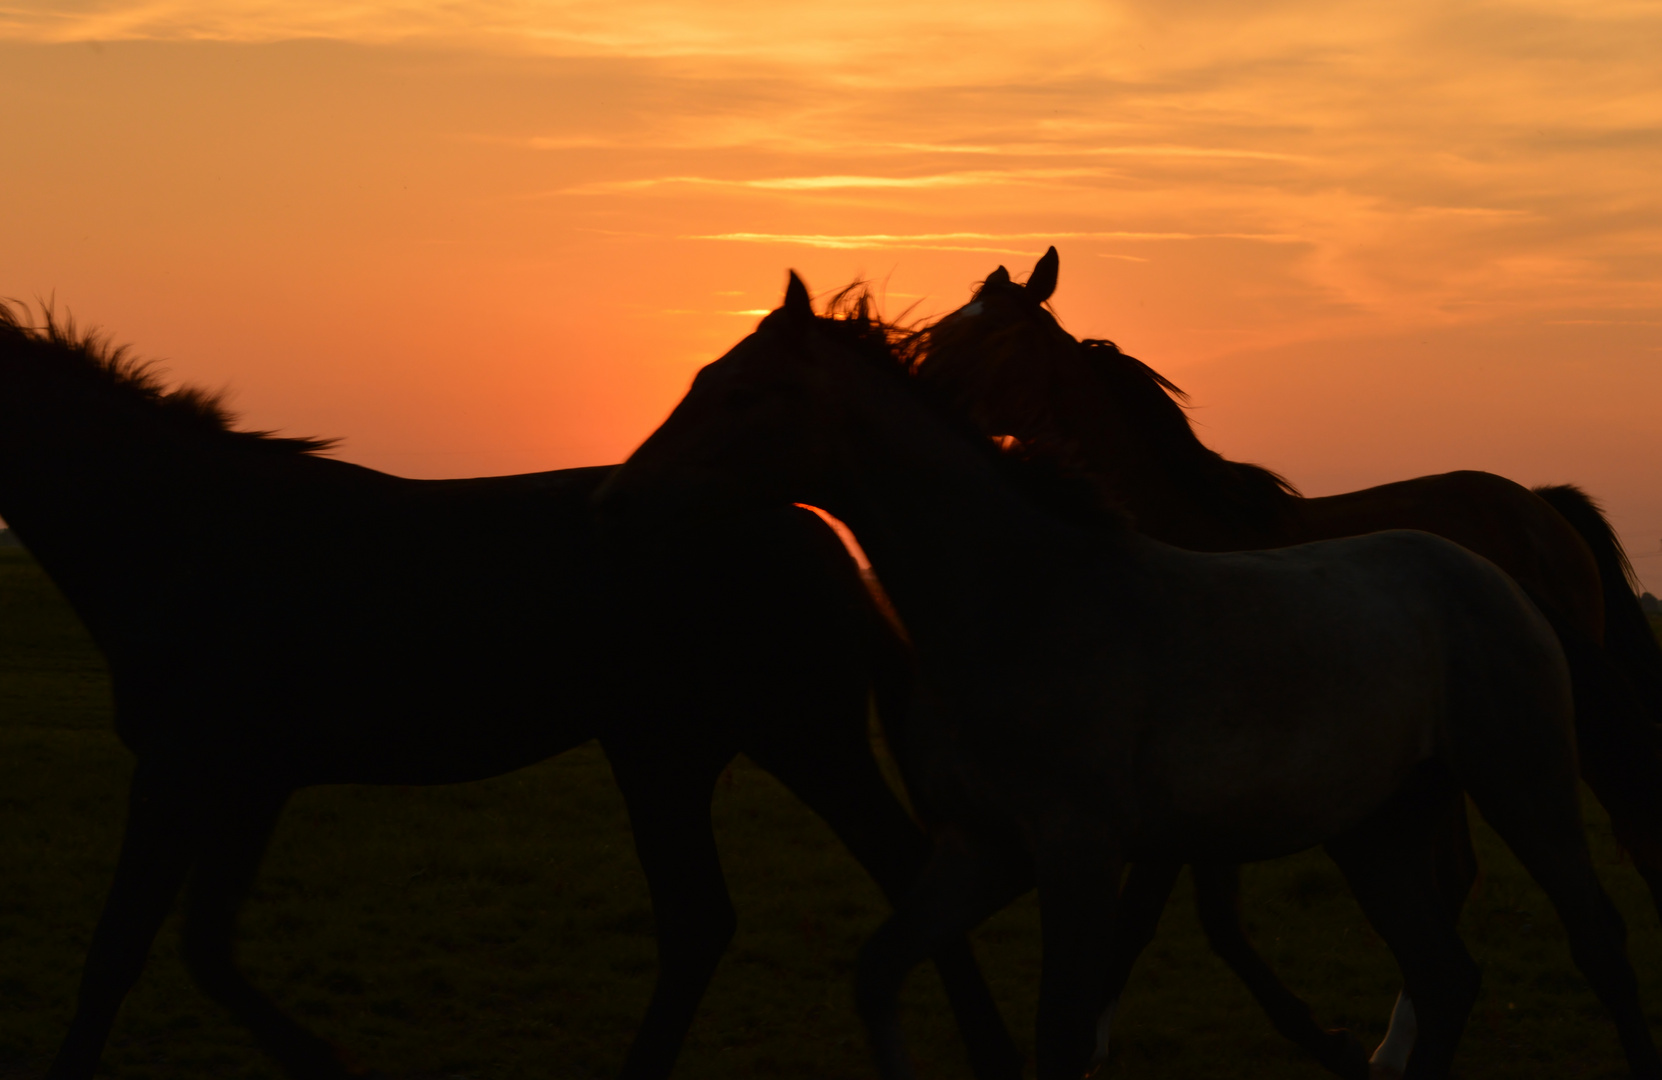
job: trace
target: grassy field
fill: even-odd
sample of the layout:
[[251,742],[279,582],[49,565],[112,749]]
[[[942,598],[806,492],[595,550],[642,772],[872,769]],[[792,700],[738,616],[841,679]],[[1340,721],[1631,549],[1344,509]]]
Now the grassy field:
[[[290,807],[243,924],[243,959],[255,978],[295,1013],[393,1078],[605,1077],[615,1072],[649,992],[655,964],[648,899],[604,757],[591,746],[493,782],[434,789],[336,787],[303,792]],[[0,1078],[39,1076],[68,1022],[81,958],[111,873],[130,758],[111,733],[107,678],[100,659],[67,607],[24,552],[0,549]],[[823,826],[762,772],[741,761],[717,791],[715,814],[741,925],[694,1028],[676,1075],[684,1078],[870,1075],[848,985],[855,949],[883,916],[882,900]],[[1486,980],[1457,1064],[1462,1077],[1550,1078],[1625,1076],[1613,1030],[1570,963],[1561,930],[1543,898],[1486,828],[1478,827],[1485,874],[1462,927]],[[1110,1078],[1325,1076],[1272,1032],[1244,991],[1207,951],[1189,907],[1186,881],[1126,994]],[[1378,1039],[1397,987],[1393,965],[1323,856],[1313,854],[1248,868],[1245,913],[1263,952],[1327,1019]],[[104,1060],[108,1076],[175,1080],[274,1077],[278,1074],[182,973],[173,926],[165,928]],[[1037,915],[1029,898],[981,930],[977,946],[1013,1027],[1028,1041],[1037,977]],[[1587,825],[1602,876],[1630,924],[1630,949],[1654,1023],[1662,1006],[1662,935],[1637,875],[1622,862],[1595,807]],[[908,1021],[924,1078],[967,1075],[933,975],[921,972],[909,987]]]

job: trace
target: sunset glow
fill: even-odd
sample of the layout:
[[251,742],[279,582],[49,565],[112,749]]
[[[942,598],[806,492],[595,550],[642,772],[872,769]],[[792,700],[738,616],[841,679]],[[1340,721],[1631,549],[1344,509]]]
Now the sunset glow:
[[561,2],[340,4],[26,1],[0,6],[0,81],[8,106],[0,169],[0,296],[55,301],[193,382],[229,386],[250,425],[344,438],[342,457],[411,476],[460,476],[619,461],[669,410],[698,366],[727,350],[779,301],[787,267],[824,292],[864,276],[884,292],[887,312],[929,316],[956,307],[997,263],[1023,275],[1051,242],[1063,256],[1056,311],[1076,335],[1109,337],[1189,390],[1204,439],[1224,453],[1275,467],[1313,495],[1453,468],[1486,468],[1526,483],[1579,482],[1606,502],[1652,592],[1662,589],[1662,6],[1645,2],[1342,3],[1010,3],[793,5]]

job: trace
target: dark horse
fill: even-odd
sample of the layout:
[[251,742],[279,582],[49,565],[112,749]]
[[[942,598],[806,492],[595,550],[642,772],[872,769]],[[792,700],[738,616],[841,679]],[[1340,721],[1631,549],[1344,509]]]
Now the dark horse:
[[[1657,896],[1662,899],[1662,756],[1656,724],[1662,721],[1662,653],[1636,600],[1625,553],[1595,503],[1574,486],[1527,489],[1493,474],[1466,471],[1424,477],[1329,497],[1301,498],[1284,479],[1260,467],[1224,459],[1196,439],[1174,384],[1105,340],[1076,341],[1044,306],[1057,285],[1059,260],[1052,247],[1021,286],[1000,266],[967,305],[907,340],[907,350],[920,378],[968,410],[984,433],[1017,438],[1027,450],[1094,478],[1145,534],[1194,551],[1226,551],[1274,547],[1396,528],[1422,529],[1454,541],[1505,569],[1549,618],[1571,663],[1582,774],[1610,814],[1614,830]],[[1194,866],[1198,912],[1214,949],[1240,974],[1279,1029],[1340,1075],[1366,1077],[1364,1054],[1347,1032],[1324,1032],[1256,954],[1239,925],[1237,867],[1216,864]],[[1128,881],[1114,980],[1122,986],[1139,951],[1150,940],[1180,866],[1136,864]],[[1464,821],[1454,820],[1439,851],[1445,897],[1457,911],[1476,873]],[[1412,1010],[1401,1000],[1376,1062],[1400,1071],[1412,1033]]]
[[[882,780],[866,734],[868,693],[895,710],[909,697],[911,659],[875,610],[839,540],[808,511],[777,507],[688,542],[675,556],[618,566],[598,542],[588,499],[610,467],[457,481],[410,481],[318,455],[327,443],[236,430],[212,395],[166,388],[144,365],[50,320],[39,330],[5,307],[0,310],[0,510],[76,609],[110,663],[118,734],[136,757],[126,831],[114,882],[86,962],[74,1022],[49,1074],[57,1080],[91,1077],[122,999],[138,977],[157,927],[185,887],[184,956],[202,990],[233,1012],[292,1076],[329,1079],[351,1073],[333,1047],[278,1010],[233,964],[233,927],[283,803],[297,787],[326,783],[432,784],[491,777],[600,737],[625,798],[654,907],[661,969],[648,1011],[621,1072],[628,1077],[665,1077],[735,922],[708,820],[713,783],[736,752],[747,753],[823,816],[891,898],[904,892],[925,862],[929,845]],[[966,943],[956,941],[938,959],[980,1076],[1018,1075],[1021,1058],[1002,1027]]]
[[916,645],[923,686],[936,700],[893,734],[909,786],[940,813],[929,870],[862,953],[858,995],[885,1077],[909,1074],[895,1008],[906,970],[1037,882],[1045,949],[1036,1040],[1040,1080],[1077,1080],[1090,1065],[1105,1007],[1122,860],[1217,861],[1268,858],[1324,842],[1401,966],[1418,1014],[1419,1036],[1405,1070],[1411,1079],[1446,1075],[1480,979],[1439,891],[1432,850],[1437,826],[1467,793],[1555,904],[1577,964],[1614,1018],[1634,1076],[1662,1076],[1624,951],[1622,922],[1594,876],[1580,819],[1568,667],[1551,628],[1516,585],[1489,562],[1428,533],[1402,530],[1262,552],[1195,554],[1134,533],[1122,520],[1015,482],[988,440],[906,376],[880,325],[818,318],[794,274],[784,304],[749,338],[702,371],[677,409],[604,486],[599,498],[628,528],[784,501],[812,502],[847,522],[865,549]]

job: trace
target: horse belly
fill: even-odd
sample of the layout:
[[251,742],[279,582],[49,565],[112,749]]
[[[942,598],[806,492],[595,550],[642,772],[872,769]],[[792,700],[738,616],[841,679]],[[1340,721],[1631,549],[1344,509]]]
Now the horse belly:
[[1368,709],[1330,715],[1301,724],[1244,723],[1217,727],[1187,724],[1154,743],[1156,749],[1138,772],[1139,797],[1131,846],[1143,858],[1244,861],[1275,857],[1312,847],[1361,822],[1395,793],[1416,764],[1434,755],[1435,712],[1427,701],[1413,707],[1379,711]]

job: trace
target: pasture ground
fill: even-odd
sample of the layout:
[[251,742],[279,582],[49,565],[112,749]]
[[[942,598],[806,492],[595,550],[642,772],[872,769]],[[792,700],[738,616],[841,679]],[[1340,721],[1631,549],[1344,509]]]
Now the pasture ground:
[[[255,979],[289,1008],[392,1078],[407,1080],[610,1077],[649,995],[655,964],[650,907],[604,757],[592,746],[494,781],[436,789],[341,787],[304,791],[289,809],[244,920],[242,958]],[[114,863],[129,757],[111,733],[107,675],[84,630],[24,551],[0,551],[0,1078],[38,1077],[69,1020],[79,966]],[[683,1078],[869,1076],[848,983],[854,953],[885,911],[879,896],[823,826],[760,770],[741,760],[718,789],[714,809],[741,926],[693,1030],[676,1075]],[[1562,932],[1545,899],[1485,827],[1477,825],[1485,875],[1464,917],[1463,934],[1486,977],[1457,1065],[1466,1079],[1625,1076],[1613,1030],[1570,962]],[[1186,878],[1127,994],[1108,1078],[1325,1076],[1271,1030],[1243,989],[1207,950],[1191,912]],[[1312,854],[1248,868],[1245,909],[1256,942],[1325,1020],[1378,1040],[1398,986],[1393,965],[1324,857]],[[184,975],[170,924],[118,1023],[103,1070],[128,1080],[269,1079],[279,1075]],[[1589,804],[1588,827],[1600,873],[1631,927],[1630,950],[1654,1025],[1662,1033],[1662,934],[1641,882],[1620,857],[1598,808]],[[1037,917],[1029,898],[981,930],[977,948],[1014,1029],[1028,1042],[1037,980]],[[968,1075],[933,975],[922,971],[910,983],[909,1027],[924,1078]]]

